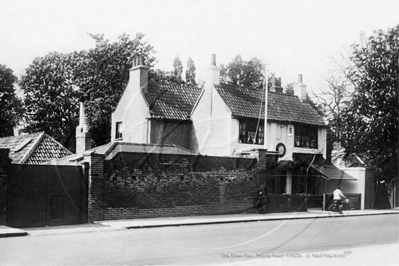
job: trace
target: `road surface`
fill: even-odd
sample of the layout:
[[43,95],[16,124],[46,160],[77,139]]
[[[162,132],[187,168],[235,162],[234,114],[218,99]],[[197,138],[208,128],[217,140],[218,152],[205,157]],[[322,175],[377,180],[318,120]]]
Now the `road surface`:
[[370,254],[377,247],[384,252],[384,246],[392,248],[398,243],[398,234],[399,214],[357,217],[331,218],[271,221],[227,224],[155,228],[151,229],[139,229],[99,232],[65,234],[60,235],[31,236],[0,239],[0,265],[202,265],[219,264],[266,265],[271,259],[287,266],[287,262],[294,261],[296,265],[309,265],[309,259],[318,264],[329,256],[329,261],[334,263],[330,265],[344,265],[345,257],[349,260],[359,248],[369,250],[366,254],[385,266],[386,255]]

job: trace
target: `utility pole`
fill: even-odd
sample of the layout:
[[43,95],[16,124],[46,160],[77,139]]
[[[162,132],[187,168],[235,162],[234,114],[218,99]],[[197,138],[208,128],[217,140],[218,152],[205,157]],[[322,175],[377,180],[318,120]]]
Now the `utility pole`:
[[265,111],[264,118],[264,147],[266,150],[268,149],[267,144],[267,129],[268,111],[268,84],[267,71],[267,67],[265,63],[265,68],[264,73],[265,71],[264,78],[265,102],[264,113]]
[[[267,171],[267,130],[268,110],[268,87],[267,68],[267,67],[265,62],[264,79],[264,94],[265,92],[264,99],[265,103],[264,112],[264,140],[265,158],[265,171]],[[265,183],[264,185],[265,191],[267,194],[267,174],[265,174]]]

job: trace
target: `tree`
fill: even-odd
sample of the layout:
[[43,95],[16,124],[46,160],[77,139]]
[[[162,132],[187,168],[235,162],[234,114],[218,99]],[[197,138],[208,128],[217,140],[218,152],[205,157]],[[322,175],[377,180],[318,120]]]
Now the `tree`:
[[389,181],[398,175],[398,114],[399,58],[399,25],[385,32],[381,30],[375,32],[367,40],[363,38],[361,43],[352,45],[351,55],[349,59],[350,64],[345,70],[345,76],[351,83],[354,89],[351,101],[337,117],[336,122],[340,124],[336,128],[341,134],[341,138],[347,151],[365,155],[374,166],[381,166],[383,178]]
[[134,55],[139,54],[144,55],[149,66],[155,59],[149,56],[154,49],[142,40],[145,35],[139,34],[133,40],[127,35],[121,35],[116,42],[111,42],[100,35],[90,35],[96,42],[95,48],[85,51],[63,54],[54,52],[42,57],[37,57],[27,69],[20,82],[21,89],[25,92],[25,103],[27,110],[27,120],[28,124],[26,131],[31,132],[44,130],[70,149],[74,151],[75,129],[78,123],[79,109],[78,101],[81,96],[85,97],[86,112],[90,122],[90,131],[95,146],[101,145],[110,141],[111,125],[111,114],[115,108],[129,80],[129,70],[132,65],[132,59]]
[[264,71],[265,67],[261,60],[255,57],[248,61],[244,61],[241,56],[242,55],[237,55],[232,61],[225,66],[221,64],[220,78],[220,82],[223,83],[235,85],[254,87],[262,86],[264,79]]
[[111,124],[111,115],[118,103],[129,80],[129,71],[132,66],[133,55],[143,55],[148,66],[152,66],[155,59],[149,55],[153,52],[153,47],[143,41],[144,34],[137,34],[135,38],[131,39],[129,35],[124,34],[119,36],[117,41],[112,43],[102,35],[90,35],[96,42],[95,48],[81,52],[80,60],[75,69],[74,74],[74,84],[80,87],[81,94],[87,99],[85,103],[90,124],[90,130],[95,146],[104,144],[110,142]]
[[18,81],[12,70],[4,65],[0,64],[0,126],[0,137],[13,135],[13,127],[15,127],[21,117],[22,109],[22,104],[21,100],[17,97],[14,88],[14,84]]
[[77,117],[79,105],[78,101],[79,91],[74,88],[72,79],[73,77],[73,66],[76,61],[75,54],[65,54],[54,52],[42,57],[38,57],[34,59],[32,63],[26,70],[19,83],[19,84],[25,95],[24,100],[26,111],[26,121],[27,125],[24,131],[31,132],[44,131],[59,141],[68,148],[72,148],[75,129],[77,125]]
[[173,66],[174,70],[173,71],[173,75],[178,82],[182,82],[182,78],[181,76],[183,69],[182,63],[179,57],[177,55],[175,59],[174,58]]
[[190,58],[189,58],[187,62],[186,79],[186,83],[190,85],[196,85],[195,77],[196,77],[195,71],[196,69],[194,61]]
[[342,120],[343,114],[343,110],[348,107],[352,98],[352,92],[351,85],[349,81],[346,77],[336,76],[338,77],[332,76],[326,80],[327,88],[323,90],[319,93],[313,93],[313,95],[321,106],[329,128],[327,131],[327,156],[330,157],[331,152],[333,148],[334,142],[339,142],[341,146],[346,146],[345,141],[342,137],[343,124]]
[[289,95],[294,95],[294,90],[295,82],[289,82],[291,83],[287,83],[284,88],[286,94]]

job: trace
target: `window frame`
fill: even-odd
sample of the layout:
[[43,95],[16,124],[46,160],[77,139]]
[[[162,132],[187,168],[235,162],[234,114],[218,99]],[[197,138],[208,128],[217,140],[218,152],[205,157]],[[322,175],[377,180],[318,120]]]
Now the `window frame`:
[[294,134],[294,147],[299,148],[304,148],[317,149],[318,147],[318,127],[306,125],[295,125]]
[[239,130],[238,143],[242,144],[257,145],[263,145],[264,143],[264,121],[260,120],[258,126],[258,121],[254,120],[246,119],[239,119]]
[[121,129],[122,125],[122,121],[118,121],[120,122],[116,122],[115,131],[115,139],[122,139],[122,135],[123,137]]

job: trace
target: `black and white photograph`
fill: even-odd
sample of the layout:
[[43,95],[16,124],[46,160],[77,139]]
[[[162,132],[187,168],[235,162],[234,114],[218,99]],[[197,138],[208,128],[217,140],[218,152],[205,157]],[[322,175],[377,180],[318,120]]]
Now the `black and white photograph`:
[[398,193],[399,157],[399,1],[395,0],[192,0],[0,0],[0,266],[39,265],[57,266],[82,265],[307,265],[339,266],[375,265],[390,266],[399,265],[399,198]]

